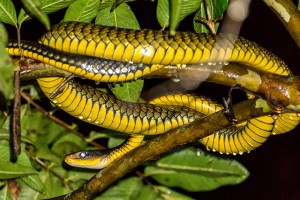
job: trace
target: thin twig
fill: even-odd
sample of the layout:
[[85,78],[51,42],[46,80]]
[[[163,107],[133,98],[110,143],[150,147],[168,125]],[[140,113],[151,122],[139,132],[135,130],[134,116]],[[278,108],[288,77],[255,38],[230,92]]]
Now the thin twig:
[[[207,18],[198,17],[197,21],[199,21],[207,25],[212,34],[216,34],[216,24],[217,22],[222,20],[223,18],[223,16],[220,16],[216,18],[213,18],[214,13],[211,14],[209,7],[209,5],[208,0],[205,0],[205,9],[207,17]],[[213,5],[211,6],[213,11],[214,11],[214,7]]]
[[21,103],[20,92],[20,72],[21,71],[17,70],[15,71],[14,72],[14,103],[12,119],[11,125],[12,127],[11,133],[12,153],[12,158],[13,160],[17,160],[17,157],[20,155],[21,151],[21,142],[20,123],[20,107]]
[[[20,155],[21,151],[21,145],[20,120],[20,107],[21,103],[20,90],[20,69],[16,69],[14,72],[14,99],[13,112],[11,125],[12,129],[11,130],[11,142],[12,150],[11,157],[12,155],[12,160],[17,160],[17,157]],[[21,40],[20,31],[20,27],[17,27],[17,31],[18,43],[19,49],[21,49],[20,40]]]

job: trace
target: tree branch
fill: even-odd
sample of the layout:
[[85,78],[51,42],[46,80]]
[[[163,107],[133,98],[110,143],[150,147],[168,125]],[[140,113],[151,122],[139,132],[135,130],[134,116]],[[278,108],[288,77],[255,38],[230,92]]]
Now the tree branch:
[[295,76],[290,77],[274,75],[266,72],[258,71],[253,68],[237,63],[230,63],[227,65],[219,65],[197,64],[179,68],[175,66],[168,66],[158,71],[149,74],[146,78],[152,78],[156,77],[167,78],[174,78],[184,80],[197,80],[200,82],[207,81],[229,86],[239,85],[246,90],[250,91],[275,104],[285,108],[296,112],[300,112],[300,78]]
[[[200,82],[207,81],[229,86],[239,85],[246,90],[250,91],[275,104],[295,112],[300,112],[300,77],[293,76],[293,77],[280,76],[260,71],[245,65],[239,63],[217,64],[212,65],[207,63],[199,64],[189,65],[185,67],[167,66],[146,76],[145,78],[174,78],[184,80],[196,80]],[[46,64],[41,63],[38,65],[45,65],[44,69],[33,71],[27,75],[23,75],[22,79],[26,76],[26,78],[39,78],[47,76],[59,76],[66,77],[69,73],[61,70],[59,71],[55,68],[51,68]],[[32,67],[36,66],[36,62],[32,64],[28,64],[29,69]]]
[[263,0],[272,10],[274,12],[284,25],[298,46],[299,48],[300,46],[300,13],[296,6],[294,4],[292,0]]
[[[64,199],[72,200],[79,199],[85,200],[86,199],[91,199],[104,191],[109,186],[117,180],[125,175],[137,167],[148,161],[156,159],[163,154],[176,147],[198,140],[203,137],[207,136],[214,132],[232,125],[225,116],[223,112],[218,112],[204,118],[197,120],[192,123],[161,135],[151,140],[117,160],[116,160],[107,167],[102,170],[80,188],[69,194],[54,198],[55,200]],[[258,107],[256,103],[256,99],[251,99],[234,106],[234,112],[238,122],[263,115],[274,113],[272,105],[268,104],[267,108]],[[269,110],[266,113],[265,109]]]

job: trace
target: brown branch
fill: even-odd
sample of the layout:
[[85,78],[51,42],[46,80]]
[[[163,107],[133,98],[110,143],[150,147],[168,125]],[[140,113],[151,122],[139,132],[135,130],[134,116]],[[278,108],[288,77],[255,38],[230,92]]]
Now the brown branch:
[[17,70],[15,71],[14,72],[14,103],[12,119],[11,126],[11,143],[12,151],[11,156],[12,154],[12,160],[17,160],[17,157],[20,155],[21,151],[21,140],[20,121],[20,107],[21,103],[20,90],[20,72],[21,71]]
[[[221,63],[219,64],[215,63],[211,64],[205,63],[201,64],[196,64],[183,67],[171,66],[167,66],[146,76],[145,78],[155,78],[159,77],[164,78],[172,78],[184,80],[196,80],[200,82],[207,81],[229,86],[239,85],[246,90],[250,91],[273,103],[274,103],[292,111],[300,112],[300,77],[289,77],[276,75],[261,71],[257,71],[257,70],[248,66],[238,63]],[[70,74],[59,70],[57,72],[55,68],[51,68],[46,64],[40,63],[40,65],[45,65],[45,70],[31,72],[28,76],[31,78],[37,78],[56,75],[66,77]],[[31,66],[36,64],[30,64],[27,66]]]
[[238,63],[230,63],[227,65],[219,65],[197,64],[180,68],[173,66],[167,66],[163,69],[150,74],[146,78],[160,77],[163,78],[174,78],[182,80],[197,80],[200,82],[207,81],[229,86],[239,85],[246,90],[250,91],[275,104],[290,110],[298,112],[300,111],[300,77],[288,77],[275,75],[253,69]]
[[[240,85],[245,89],[261,96],[271,102],[284,107],[293,111],[300,112],[300,77],[289,77],[276,75],[261,71],[257,71],[257,70],[248,66],[238,63],[219,63],[221,64],[214,63],[212,64],[206,63],[189,65],[183,67],[171,66],[167,66],[144,77],[147,78],[172,78],[184,80],[196,80],[200,82],[207,81],[229,86]],[[38,63],[45,66],[42,70],[35,70],[27,74],[28,73],[22,75],[22,80],[26,75],[26,79],[34,79],[43,77],[54,76],[67,77],[70,73],[51,67],[48,64]],[[36,66],[36,63],[28,64],[28,68]]]
[[[174,148],[199,139],[219,130],[227,127],[231,125],[222,112],[218,112],[205,118],[197,120],[192,123],[161,135],[149,141],[144,145],[136,149],[117,160],[116,160],[110,165],[102,170],[85,184],[77,190],[69,194],[54,198],[55,200],[64,199],[72,200],[79,199],[85,200],[86,199],[91,199],[98,195],[114,182],[128,173],[138,166],[143,164],[148,161],[156,159],[163,154]],[[273,113],[273,106],[270,105],[268,112],[263,112],[263,109],[256,106],[256,99],[251,99],[234,106],[234,112],[236,117],[239,122],[255,117]]]
[[34,60],[26,58],[24,58],[20,61],[21,79],[22,81],[29,80],[31,80],[46,77],[66,77],[70,76],[71,73],[60,69],[50,65]]
[[292,0],[263,0],[272,10],[274,12],[284,25],[298,46],[299,48],[300,46],[300,12],[295,5]]

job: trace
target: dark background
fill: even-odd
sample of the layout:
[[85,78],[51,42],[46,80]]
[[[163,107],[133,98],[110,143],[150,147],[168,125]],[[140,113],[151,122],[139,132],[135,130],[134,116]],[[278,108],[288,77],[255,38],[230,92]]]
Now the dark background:
[[[292,132],[277,136],[273,136],[263,145],[249,154],[245,154],[242,156],[233,156],[249,170],[250,176],[247,180],[238,185],[222,187],[214,191],[190,194],[196,199],[268,199],[278,200],[283,199],[300,199],[300,155],[300,126],[292,131]],[[300,51],[284,27],[271,10],[261,1],[253,1],[251,5],[249,16],[242,27],[240,35],[245,37],[250,40],[254,41],[281,57],[290,67],[296,76],[300,74]],[[156,19],[156,4],[148,1],[131,2],[130,4],[139,21],[142,28],[160,29],[159,25]],[[22,24],[22,39],[37,40],[45,30],[43,26],[35,20],[31,20]],[[197,91],[204,95],[219,99],[227,95],[228,88],[221,87],[208,83],[204,83],[199,87]],[[192,30],[192,16],[182,22],[179,28],[181,30]],[[58,23],[62,18],[64,11],[50,15],[51,24]],[[15,32],[14,28],[8,26],[10,38],[16,38]],[[145,91],[149,90],[153,85],[153,81],[146,81]]]

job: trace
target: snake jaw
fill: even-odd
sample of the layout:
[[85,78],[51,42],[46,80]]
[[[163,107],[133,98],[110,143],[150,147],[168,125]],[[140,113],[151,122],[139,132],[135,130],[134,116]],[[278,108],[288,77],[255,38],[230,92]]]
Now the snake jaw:
[[91,150],[87,151],[82,151],[70,154],[66,156],[65,155],[64,161],[69,165],[76,167],[82,168],[99,169],[105,168],[109,163],[108,161],[109,153],[105,151],[94,150]]

